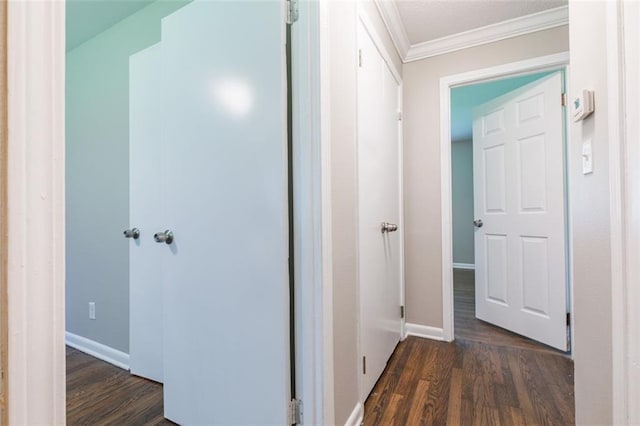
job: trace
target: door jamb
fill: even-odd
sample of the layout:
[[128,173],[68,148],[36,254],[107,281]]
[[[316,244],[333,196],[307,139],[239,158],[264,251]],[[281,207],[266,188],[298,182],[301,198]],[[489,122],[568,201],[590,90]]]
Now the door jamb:
[[[564,68],[568,68],[569,60],[569,52],[559,53],[467,72],[445,76],[440,79],[440,110],[441,124],[440,128],[441,198],[442,276],[443,340],[450,342],[454,340],[453,266],[452,237],[451,151],[451,88],[491,81],[507,77]],[[568,218],[567,223],[568,239],[567,243],[569,250],[568,256],[569,294],[573,296],[573,287],[571,233],[570,215],[566,212]],[[571,309],[573,312],[573,297],[570,298]],[[571,335],[573,335],[573,320],[572,318]],[[569,156],[565,167],[569,167]],[[567,143],[571,139],[567,133]],[[567,85],[568,92],[568,78],[565,78]],[[569,181],[565,185],[569,189]],[[568,133],[570,126],[566,126]],[[567,190],[565,197],[569,195]]]
[[65,286],[64,151],[65,2],[8,2],[7,26],[8,30],[7,54],[8,98],[8,157],[7,183],[8,223],[8,316],[8,420],[8,424],[65,424],[65,375],[64,290]]
[[637,118],[640,114],[640,104],[635,96],[627,96],[628,93],[637,93],[640,83],[637,77],[637,72],[640,65],[640,56],[637,52],[640,42],[640,34],[635,25],[640,12],[640,7],[632,2],[607,3],[606,18],[607,65],[607,89],[609,93],[607,100],[609,127],[608,142],[610,146],[609,165],[611,231],[612,291],[612,343],[613,369],[612,376],[613,424],[634,424],[640,420],[640,393],[638,361],[640,357],[640,345],[637,337],[640,330],[640,317],[637,313],[639,307],[637,282],[640,272],[638,251],[640,232],[640,226],[637,219],[640,208],[640,202],[637,196],[639,187],[637,178],[640,172],[640,149],[637,142],[640,129]]
[[332,282],[331,167],[329,107],[329,88],[328,15],[326,2],[300,1],[299,5],[299,19],[291,26],[293,130],[293,138],[294,258],[295,329],[296,359],[292,360],[297,371],[296,392],[297,398],[303,402],[304,424],[331,424],[334,418],[333,357],[333,305]]

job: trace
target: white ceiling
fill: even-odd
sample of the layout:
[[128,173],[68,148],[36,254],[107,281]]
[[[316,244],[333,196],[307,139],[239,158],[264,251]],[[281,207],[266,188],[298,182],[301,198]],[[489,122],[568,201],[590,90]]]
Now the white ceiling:
[[516,18],[567,5],[567,0],[395,0],[396,6],[411,45],[433,40]]

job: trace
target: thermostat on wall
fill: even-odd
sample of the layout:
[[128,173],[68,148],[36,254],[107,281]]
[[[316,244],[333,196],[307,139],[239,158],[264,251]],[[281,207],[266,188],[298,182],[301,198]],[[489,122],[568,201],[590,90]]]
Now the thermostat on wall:
[[578,96],[574,97],[571,104],[573,120],[575,122],[581,121],[594,112],[594,92],[590,90],[583,89]]

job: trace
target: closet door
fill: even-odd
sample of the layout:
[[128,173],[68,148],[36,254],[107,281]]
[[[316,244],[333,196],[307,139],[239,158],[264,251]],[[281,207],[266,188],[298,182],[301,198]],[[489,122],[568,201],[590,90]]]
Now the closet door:
[[160,43],[130,56],[129,71],[130,100],[129,104],[130,132],[129,136],[130,156],[130,227],[138,230],[140,234],[136,238],[131,234],[130,259],[130,357],[129,362],[131,373],[159,382],[163,381],[162,312],[163,302],[162,270],[161,268],[163,252],[153,241],[153,230],[162,225],[161,213],[163,208],[161,155],[162,135],[161,122],[163,101],[161,91],[161,50]]
[[401,273],[400,266],[402,262],[401,237],[402,233],[400,207],[401,200],[400,165],[400,123],[398,119],[400,86],[379,51],[365,26],[360,21],[358,29],[358,40],[361,62],[358,68],[358,227],[359,248],[358,255],[360,307],[360,354],[362,358],[361,383],[361,400],[365,401],[381,374],[401,337]]
[[164,171],[163,207],[167,209],[167,224],[156,231],[172,231],[172,242],[165,233],[158,236],[164,252],[164,373],[165,417],[181,424],[283,425],[287,423],[287,408],[290,397],[288,254],[285,23],[283,1],[196,1],[162,20],[162,62]]

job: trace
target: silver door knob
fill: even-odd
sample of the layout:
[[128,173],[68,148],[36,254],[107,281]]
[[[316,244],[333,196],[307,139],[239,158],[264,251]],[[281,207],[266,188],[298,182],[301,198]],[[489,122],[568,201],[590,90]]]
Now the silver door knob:
[[173,238],[174,238],[172,231],[168,230],[163,231],[165,232],[159,232],[155,234],[154,235],[154,240],[158,243],[163,243],[163,242],[169,245],[173,242]]
[[389,232],[393,232],[397,231],[398,227],[398,225],[389,223],[388,222],[384,222],[382,223],[381,224],[381,231],[382,233]]
[[139,238],[140,236],[140,232],[138,228],[131,228],[133,229],[128,229],[123,232],[126,239],[127,238],[132,238],[135,240]]
[[478,228],[481,228],[483,225],[483,221],[480,219],[473,221],[473,225]]

